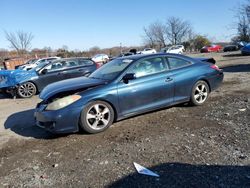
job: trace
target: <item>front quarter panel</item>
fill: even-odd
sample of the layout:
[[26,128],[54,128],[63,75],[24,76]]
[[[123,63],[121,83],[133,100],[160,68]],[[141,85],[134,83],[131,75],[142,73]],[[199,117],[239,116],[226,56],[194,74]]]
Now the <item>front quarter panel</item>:
[[117,93],[117,84],[113,82],[108,84],[91,88],[79,93],[82,97],[82,98],[79,102],[84,106],[88,103],[94,101],[101,100],[109,103],[113,107],[115,112],[116,112],[116,115],[119,115],[119,109]]

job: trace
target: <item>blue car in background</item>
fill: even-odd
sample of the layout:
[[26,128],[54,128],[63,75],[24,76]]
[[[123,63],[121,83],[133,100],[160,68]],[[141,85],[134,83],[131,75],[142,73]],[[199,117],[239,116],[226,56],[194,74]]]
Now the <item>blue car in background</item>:
[[222,70],[212,63],[204,62],[204,59],[194,59],[186,56],[174,54],[168,54],[139,55],[117,58],[104,65],[94,72],[88,77],[84,77],[66,80],[51,84],[45,88],[40,94],[42,102],[37,105],[35,112],[36,123],[38,126],[55,133],[65,133],[76,132],[82,129],[89,133],[97,133],[105,130],[115,121],[140,114],[180,103],[189,102],[193,105],[201,105],[205,103],[208,98],[210,92],[217,88],[222,82],[224,76]]
[[241,51],[242,55],[250,55],[250,43],[245,46],[241,48]]
[[97,64],[88,58],[65,58],[63,59],[55,60],[49,63],[48,62],[40,63],[34,68],[30,70],[24,70],[20,69],[12,70],[0,70],[0,90],[10,93],[15,96],[17,95],[22,98],[28,98],[42,91],[44,87],[54,82],[77,77],[86,76],[93,72],[97,69]]

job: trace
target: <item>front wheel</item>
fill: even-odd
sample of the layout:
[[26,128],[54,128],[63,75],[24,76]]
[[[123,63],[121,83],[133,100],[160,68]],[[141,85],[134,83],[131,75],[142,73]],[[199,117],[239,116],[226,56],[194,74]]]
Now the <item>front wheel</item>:
[[19,86],[18,85],[17,92],[18,96],[22,98],[29,98],[36,94],[37,90],[36,85],[31,82],[28,82],[24,83]]
[[114,111],[112,107],[107,103],[103,101],[95,101],[90,103],[84,108],[84,109],[81,114],[80,123],[81,128],[85,131],[89,133],[98,133],[103,131],[109,127],[113,122],[114,118]]
[[204,81],[201,80],[201,81],[196,82],[196,83],[193,88],[192,91],[191,98],[190,102],[191,104],[196,106],[203,105],[207,99],[209,95],[209,88],[208,84]]

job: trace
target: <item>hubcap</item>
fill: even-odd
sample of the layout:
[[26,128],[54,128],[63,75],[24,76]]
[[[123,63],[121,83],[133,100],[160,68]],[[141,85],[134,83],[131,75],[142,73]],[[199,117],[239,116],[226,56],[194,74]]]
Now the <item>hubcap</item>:
[[201,103],[203,103],[207,98],[208,94],[207,87],[203,84],[199,84],[196,88],[195,90],[194,97],[196,101],[196,102]]
[[106,105],[102,104],[96,104],[92,106],[91,106],[88,111],[86,117],[86,121],[91,128],[97,130],[99,130],[107,126],[110,120],[110,111],[108,107]]
[[26,84],[22,84],[19,88],[19,92],[22,97],[30,97],[35,94],[36,91],[34,90],[36,90],[34,86],[33,85],[29,83],[24,83]]

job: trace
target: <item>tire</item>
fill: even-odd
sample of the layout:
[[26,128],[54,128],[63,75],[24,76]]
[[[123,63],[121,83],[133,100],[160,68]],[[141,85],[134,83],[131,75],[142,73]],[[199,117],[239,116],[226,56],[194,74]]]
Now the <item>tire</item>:
[[36,94],[37,90],[37,89],[34,83],[30,82],[26,82],[18,86],[17,91],[18,96],[22,98],[29,98]]
[[93,101],[95,102],[90,102],[83,110],[81,114],[80,121],[80,128],[81,128],[88,133],[90,133],[92,134],[101,132],[107,129],[113,123],[114,117],[114,111],[112,107],[107,103],[103,101]]
[[191,96],[190,104],[194,106],[199,106],[204,104],[208,98],[209,94],[209,88],[208,84],[204,81],[200,80],[201,81],[196,82],[194,86],[193,87],[192,91]]

